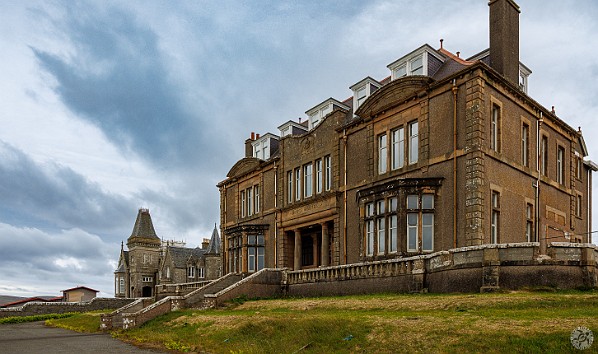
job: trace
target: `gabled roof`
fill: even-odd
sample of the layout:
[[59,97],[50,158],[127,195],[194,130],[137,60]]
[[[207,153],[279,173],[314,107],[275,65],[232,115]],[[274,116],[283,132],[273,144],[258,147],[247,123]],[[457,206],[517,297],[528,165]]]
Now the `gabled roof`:
[[82,289],[98,293],[100,291],[96,290],[95,290],[88,287],[82,286],[77,286],[79,287],[69,288],[71,289],[62,290],[63,293],[76,290]]
[[216,224],[215,224],[209,244],[206,250],[206,254],[216,255],[220,254],[220,239]]
[[186,269],[188,261],[194,258],[198,259],[205,254],[205,250],[198,247],[196,248],[172,247],[169,246],[166,251],[170,256],[175,268]]

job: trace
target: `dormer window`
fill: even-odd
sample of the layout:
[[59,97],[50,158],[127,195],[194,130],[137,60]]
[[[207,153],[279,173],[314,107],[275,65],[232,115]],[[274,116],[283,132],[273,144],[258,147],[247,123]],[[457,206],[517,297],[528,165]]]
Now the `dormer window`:
[[394,80],[407,76],[414,75],[426,75],[430,76],[434,74],[434,72],[430,72],[431,68],[438,67],[445,60],[438,52],[428,45],[426,44],[405,56],[386,66],[391,70],[391,79]]
[[353,92],[353,111],[354,113],[368,97],[381,87],[381,84],[375,80],[367,76],[366,78],[351,86],[350,88]]
[[303,125],[294,121],[289,120],[291,121],[286,122],[277,128],[280,130],[280,136],[283,137],[290,135],[298,135],[303,134],[307,132],[307,128]]
[[531,73],[531,70],[524,65],[520,63],[519,68],[519,87],[524,93],[528,93],[528,78]]
[[267,160],[270,158],[271,154],[274,150],[278,148],[278,137],[270,133],[268,133],[263,136],[257,139],[252,143],[253,151],[253,157],[263,160]]
[[347,110],[349,109],[349,107],[338,101],[332,98],[330,98],[325,101],[305,112],[308,116],[308,129],[311,130],[320,124],[327,115],[331,113],[334,109],[339,108]]

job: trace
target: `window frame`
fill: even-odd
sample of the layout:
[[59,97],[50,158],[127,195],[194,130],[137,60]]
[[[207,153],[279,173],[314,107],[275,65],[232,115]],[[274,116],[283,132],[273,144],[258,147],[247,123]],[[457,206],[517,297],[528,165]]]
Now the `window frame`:
[[315,191],[317,195],[318,194],[322,193],[323,189],[323,172],[322,168],[323,164],[322,163],[322,159],[315,160],[316,187]]
[[530,166],[529,156],[530,156],[529,146],[530,136],[530,126],[527,122],[523,122],[522,124],[521,137],[521,153],[522,165],[526,167]]
[[490,244],[498,244],[500,237],[500,208],[501,202],[500,197],[500,192],[495,190],[491,190],[491,227],[490,240]]
[[324,190],[326,191],[330,191],[332,187],[332,164],[331,157],[332,156],[328,155],[324,157],[325,180],[324,185]]
[[496,102],[492,102],[491,105],[490,131],[490,149],[498,153],[502,152],[501,151],[501,135],[502,113],[502,109],[501,105]]
[[391,131],[391,170],[396,170],[404,167],[405,163],[405,128],[402,126]]
[[411,165],[416,164],[419,160],[419,123],[417,119],[408,123],[408,132],[409,136],[408,143],[408,164]]
[[377,139],[378,143],[378,174],[384,174],[388,172],[388,138],[386,132],[379,134]]
[[557,167],[556,173],[556,177],[557,183],[562,184],[560,185],[565,185],[565,175],[566,177],[565,168],[566,160],[565,149],[562,145],[558,144],[557,143],[557,148],[556,169]]
[[313,163],[308,163],[304,165],[303,166],[303,196],[304,198],[308,198],[312,197],[313,193]]

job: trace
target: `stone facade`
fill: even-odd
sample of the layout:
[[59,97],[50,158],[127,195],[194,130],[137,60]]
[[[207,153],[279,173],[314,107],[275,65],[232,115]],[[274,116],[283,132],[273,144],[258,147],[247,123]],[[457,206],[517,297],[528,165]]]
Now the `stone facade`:
[[[591,174],[598,166],[589,160],[581,130],[575,129],[527,95],[527,76],[530,72],[518,59],[519,33],[511,25],[518,22],[519,8],[512,0],[489,1],[491,33],[490,48],[466,60],[441,47],[437,50],[426,44],[389,65],[391,76],[379,81],[367,78],[352,86],[354,96],[342,101],[329,99],[307,111],[308,120],[293,124],[303,128],[290,133],[282,129],[266,160],[257,155],[255,134],[246,141],[246,156],[232,167],[225,180],[220,183],[224,272],[254,272],[264,268],[287,268],[296,270],[417,256],[450,249],[488,244],[538,242],[543,253],[550,241],[591,243]],[[490,259],[482,271],[487,273],[483,286],[492,287],[496,269]]]
[[124,245],[121,245],[121,249],[118,266],[115,272],[115,296],[121,298],[154,297],[156,286],[163,284],[195,282],[217,279],[221,274],[220,240],[216,225],[209,242],[204,242],[203,247],[191,248],[181,247],[173,245],[169,242],[164,243],[157,237],[148,209],[140,209],[131,235],[127,241],[128,252],[124,250]]

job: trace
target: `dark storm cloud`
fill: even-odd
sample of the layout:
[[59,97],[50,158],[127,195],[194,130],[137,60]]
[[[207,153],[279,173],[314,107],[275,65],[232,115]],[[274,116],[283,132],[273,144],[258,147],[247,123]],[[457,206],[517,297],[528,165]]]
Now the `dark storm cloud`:
[[108,236],[113,232],[122,230],[123,225],[128,225],[131,214],[135,207],[126,198],[106,193],[96,184],[90,182],[83,176],[66,167],[55,164],[44,166],[38,165],[21,151],[5,143],[0,140],[0,208],[0,222],[9,219],[12,224],[19,224],[18,220],[22,219],[23,223],[31,226],[44,224],[48,227],[64,229],[76,227],[101,233]]
[[[125,150],[131,149],[148,160],[159,162],[162,166],[169,167],[196,161],[200,158],[195,153],[210,145],[210,137],[203,135],[199,127],[201,118],[188,113],[179,100],[179,89],[168,79],[169,75],[162,61],[156,34],[136,23],[133,16],[112,8],[94,13],[82,11],[77,13],[76,5],[69,7],[66,21],[61,30],[68,34],[75,50],[69,59],[38,49],[32,49],[42,67],[57,80],[56,90],[65,104],[80,117],[89,121],[103,130],[106,136]],[[210,155],[200,157],[210,160]]]

